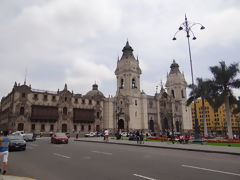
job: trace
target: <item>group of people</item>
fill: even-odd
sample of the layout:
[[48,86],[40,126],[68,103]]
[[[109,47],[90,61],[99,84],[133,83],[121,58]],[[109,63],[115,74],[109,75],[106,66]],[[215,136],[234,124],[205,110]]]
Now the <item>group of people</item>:
[[190,139],[190,137],[187,133],[185,136],[185,138],[183,135],[179,135],[175,136],[174,135],[171,131],[167,131],[167,137],[169,140],[170,142],[171,140],[174,145],[174,142],[180,142],[178,143],[183,144],[185,141],[186,145],[189,141]]

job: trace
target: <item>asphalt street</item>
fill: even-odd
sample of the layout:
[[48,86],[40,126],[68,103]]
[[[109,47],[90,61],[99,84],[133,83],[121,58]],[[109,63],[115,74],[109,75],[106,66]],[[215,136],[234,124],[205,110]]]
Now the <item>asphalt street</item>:
[[8,174],[12,175],[29,177],[41,180],[128,180],[142,180],[146,179],[151,180],[184,180],[201,179],[208,180],[212,179],[223,180],[240,180],[240,156],[234,155],[221,154],[164,149],[145,147],[127,146],[87,142],[77,142],[70,139],[69,144],[51,144],[49,138],[43,138],[33,142],[27,142],[27,151],[10,152],[9,161]]

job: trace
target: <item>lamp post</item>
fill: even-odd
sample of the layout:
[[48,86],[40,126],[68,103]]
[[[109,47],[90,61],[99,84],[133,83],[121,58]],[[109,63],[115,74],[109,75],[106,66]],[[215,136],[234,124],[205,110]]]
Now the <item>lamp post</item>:
[[[186,32],[186,36],[188,41],[188,47],[190,62],[191,71],[192,83],[193,88],[195,87],[194,84],[194,80],[192,64],[192,58],[191,54],[190,41],[189,39],[191,35],[193,36],[192,40],[196,40],[196,36],[194,34],[192,30],[192,27],[196,25],[200,25],[201,26],[200,29],[202,30],[206,28],[202,25],[203,24],[188,21],[185,13],[185,20],[180,26],[178,30],[175,34],[172,40],[176,40],[176,36],[178,32],[182,31],[182,30]],[[201,139],[200,128],[199,123],[197,117],[196,98],[194,98],[194,109],[195,121],[195,125],[194,127],[195,131],[194,142],[199,142],[203,141]]]

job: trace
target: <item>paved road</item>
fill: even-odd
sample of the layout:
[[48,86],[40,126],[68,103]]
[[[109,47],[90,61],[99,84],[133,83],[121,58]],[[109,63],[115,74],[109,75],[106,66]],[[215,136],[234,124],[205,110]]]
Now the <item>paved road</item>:
[[146,179],[151,180],[157,179],[158,180],[183,180],[202,179],[206,180],[210,179],[225,180],[240,180],[240,156],[233,155],[186,151],[130,146],[83,142],[78,142],[70,140],[69,144],[51,144],[49,139],[44,138],[33,142],[28,143],[26,152],[11,152],[9,158],[9,174],[13,175],[30,177],[42,180],[92,180],[96,179],[101,180],[142,180]]

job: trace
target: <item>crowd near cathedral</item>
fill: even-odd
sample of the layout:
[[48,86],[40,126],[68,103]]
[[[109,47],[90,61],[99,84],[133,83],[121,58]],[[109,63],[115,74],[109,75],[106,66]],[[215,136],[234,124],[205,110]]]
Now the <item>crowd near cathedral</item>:
[[0,110],[0,130],[7,129],[13,131],[22,130],[26,132],[33,132],[37,134],[41,133],[60,132],[77,132],[84,133],[92,131],[102,132],[104,129],[108,129],[112,132],[123,131],[129,131],[142,130],[146,132],[163,133],[169,130],[173,130],[177,133],[184,133],[192,131],[192,125],[191,108],[186,105],[187,96],[186,91],[187,84],[184,75],[179,71],[179,66],[175,60],[169,63],[170,71],[167,75],[167,80],[165,86],[161,85],[160,92],[156,92],[154,96],[148,95],[143,91],[140,90],[141,84],[141,76],[142,72],[139,64],[139,60],[134,57],[133,50],[128,41],[122,50],[122,57],[117,61],[115,73],[117,84],[115,97],[105,97],[98,87],[96,83],[92,85],[92,89],[84,95],[80,94],[74,93],[68,89],[67,84],[62,89],[55,92],[41,90],[37,90],[26,84],[15,83],[10,93],[1,99]]

